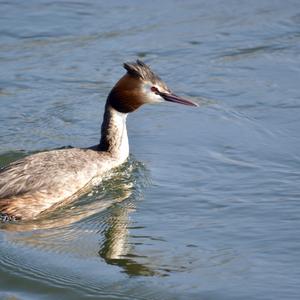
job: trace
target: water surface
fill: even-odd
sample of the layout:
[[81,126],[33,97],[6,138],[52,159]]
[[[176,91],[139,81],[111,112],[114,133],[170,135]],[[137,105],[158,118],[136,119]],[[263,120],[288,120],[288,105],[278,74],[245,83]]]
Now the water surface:
[[0,299],[281,299],[299,299],[300,291],[300,205],[300,117],[300,5],[299,1],[127,1],[29,1],[0,1],[0,166],[31,153],[67,146],[86,147],[98,142],[104,103],[109,90],[124,72],[122,62],[139,58],[150,64],[176,93],[189,97],[201,105],[197,109],[169,103],[144,107],[128,117],[131,156],[127,163],[114,172],[98,187],[85,196],[38,221],[0,226]]

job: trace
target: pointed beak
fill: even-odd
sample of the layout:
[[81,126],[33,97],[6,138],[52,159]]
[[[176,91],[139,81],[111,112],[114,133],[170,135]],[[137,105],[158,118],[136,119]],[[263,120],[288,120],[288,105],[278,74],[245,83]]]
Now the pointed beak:
[[167,93],[161,92],[158,94],[167,101],[181,104],[185,105],[198,107],[198,104],[195,103],[191,101],[180,97],[174,94],[170,93]]

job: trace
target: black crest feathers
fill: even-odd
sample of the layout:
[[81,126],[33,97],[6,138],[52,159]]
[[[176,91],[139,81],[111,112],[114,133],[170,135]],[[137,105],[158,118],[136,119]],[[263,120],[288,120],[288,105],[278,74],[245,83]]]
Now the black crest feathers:
[[153,83],[157,82],[161,82],[161,79],[152,71],[150,67],[140,60],[135,61],[137,62],[131,63],[124,63],[124,67],[129,75],[139,78],[143,80],[153,82]]

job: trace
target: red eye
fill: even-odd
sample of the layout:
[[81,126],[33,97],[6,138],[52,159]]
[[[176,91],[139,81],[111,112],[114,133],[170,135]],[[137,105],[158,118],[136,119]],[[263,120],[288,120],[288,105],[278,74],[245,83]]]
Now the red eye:
[[159,90],[155,87],[153,85],[151,88],[151,91],[155,93],[155,94],[159,94]]

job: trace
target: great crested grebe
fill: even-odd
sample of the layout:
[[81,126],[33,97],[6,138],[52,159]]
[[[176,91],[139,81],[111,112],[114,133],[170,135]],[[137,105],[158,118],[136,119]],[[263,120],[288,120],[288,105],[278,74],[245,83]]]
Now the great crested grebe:
[[101,132],[101,139],[98,145],[86,149],[74,148],[47,151],[31,155],[11,163],[0,171],[0,220],[5,221],[34,219],[40,214],[68,200],[72,200],[81,195],[94,185],[99,183],[99,179],[109,170],[118,166],[125,162],[129,154],[129,149],[126,122],[127,114],[134,111],[144,104],[168,101],[193,106],[198,106],[193,102],[174,95],[163,81],[145,64],[138,59],[136,63],[123,63],[127,73],[118,81],[109,94],[106,103]]

